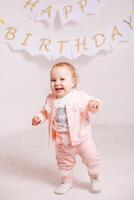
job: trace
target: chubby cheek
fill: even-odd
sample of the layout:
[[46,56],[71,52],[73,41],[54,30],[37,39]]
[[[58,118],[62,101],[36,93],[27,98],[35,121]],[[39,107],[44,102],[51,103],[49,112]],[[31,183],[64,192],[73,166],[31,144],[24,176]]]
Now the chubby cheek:
[[54,84],[50,83],[50,87],[53,92],[54,90]]

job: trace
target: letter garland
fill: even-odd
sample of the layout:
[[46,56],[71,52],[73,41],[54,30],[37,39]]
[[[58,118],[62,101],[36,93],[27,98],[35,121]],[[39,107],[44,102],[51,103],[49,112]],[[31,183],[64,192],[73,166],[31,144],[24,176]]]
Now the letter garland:
[[36,21],[46,21],[50,24],[53,24],[55,20],[57,13],[59,14],[62,25],[63,25],[69,22],[70,21],[79,22],[80,18],[89,14],[96,14],[97,11],[100,6],[100,2],[103,0],[77,0],[77,1],[74,5],[72,4],[56,5],[51,4],[53,3],[47,3],[46,1],[42,0],[24,0],[24,2],[23,7],[30,17],[31,18]]
[[[5,43],[12,47],[13,49],[18,50],[24,49],[25,50],[30,53],[30,55],[34,56],[41,55],[45,56],[46,58],[50,60],[54,60],[61,57],[65,57],[71,59],[75,59],[82,55],[85,55],[91,57],[95,56],[96,54],[102,50],[106,52],[112,51],[116,46],[116,45],[121,43],[122,42],[128,42],[134,34],[134,12],[127,17],[128,18],[123,19],[119,22],[113,26],[104,31],[100,31],[96,33],[90,33],[73,39],[61,40],[57,40],[52,38],[48,36],[43,38],[39,36],[35,36],[33,31],[28,32],[24,32],[20,31],[14,26],[8,26],[1,18],[0,23],[0,44]],[[46,32],[44,36],[48,35]]]

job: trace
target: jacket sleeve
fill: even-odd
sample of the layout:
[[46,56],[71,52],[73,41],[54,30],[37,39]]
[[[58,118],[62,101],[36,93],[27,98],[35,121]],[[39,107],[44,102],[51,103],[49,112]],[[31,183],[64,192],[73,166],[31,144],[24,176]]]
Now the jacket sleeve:
[[40,118],[41,122],[42,123],[48,119],[48,115],[50,111],[49,100],[49,96],[48,96],[45,101],[45,103],[42,108],[40,112],[37,114],[35,115],[38,116]]

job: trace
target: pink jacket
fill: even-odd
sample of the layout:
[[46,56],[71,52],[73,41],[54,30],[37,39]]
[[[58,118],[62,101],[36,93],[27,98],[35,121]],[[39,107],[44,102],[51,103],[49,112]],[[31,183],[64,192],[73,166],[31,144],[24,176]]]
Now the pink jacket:
[[[73,88],[72,94],[69,101],[68,101],[66,105],[66,109],[68,120],[70,137],[72,145],[80,144],[83,141],[91,137],[91,131],[90,114],[88,107],[90,100],[95,100],[99,101],[100,100],[93,98],[95,97],[90,96],[86,93],[85,92],[74,89]],[[49,139],[50,143],[55,140],[57,136],[56,134],[57,134],[53,128],[53,119],[56,107],[55,106],[55,98],[53,94],[51,94],[46,98],[46,102],[43,108],[37,115],[41,120],[41,122],[45,122],[43,121],[48,120],[49,134]]]

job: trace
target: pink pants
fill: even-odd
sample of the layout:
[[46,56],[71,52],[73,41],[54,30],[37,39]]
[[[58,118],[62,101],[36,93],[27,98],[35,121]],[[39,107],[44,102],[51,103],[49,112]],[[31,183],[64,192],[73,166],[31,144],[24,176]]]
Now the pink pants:
[[56,143],[56,157],[57,163],[59,170],[60,177],[62,182],[72,182],[72,173],[75,162],[76,154],[77,154],[81,157],[82,161],[87,167],[89,176],[98,176],[99,172],[100,159],[96,147],[92,138],[91,138],[87,140],[78,145],[72,146],[71,144],[67,145],[66,145],[62,143]]

